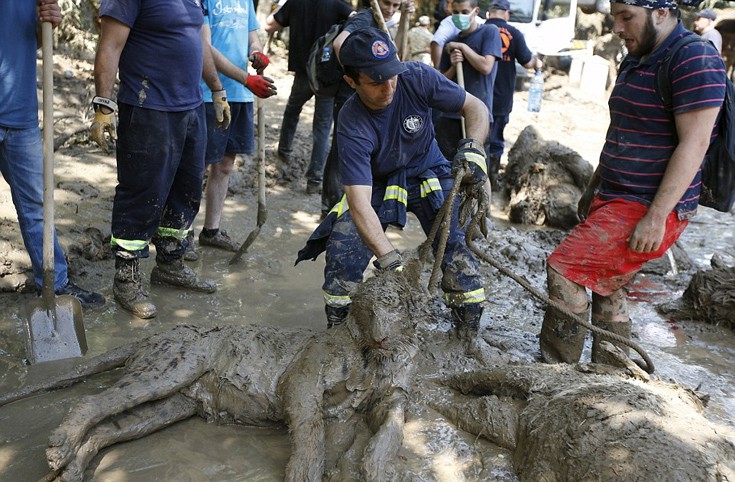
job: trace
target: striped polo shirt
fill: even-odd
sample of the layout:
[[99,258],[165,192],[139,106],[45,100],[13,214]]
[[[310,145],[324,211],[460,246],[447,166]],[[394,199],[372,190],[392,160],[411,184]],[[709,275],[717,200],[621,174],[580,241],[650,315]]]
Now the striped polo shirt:
[[[680,22],[667,39],[650,56],[643,60],[629,55],[621,68],[609,101],[611,121],[600,158],[600,197],[607,200],[621,198],[641,203],[647,206],[651,203],[661,182],[669,161],[678,143],[674,114],[702,108],[721,106],[724,97],[726,76],[724,63],[715,48],[708,43],[692,43],[680,49],[671,63],[671,84],[673,112],[666,110],[659,96],[656,86],[656,76],[659,65],[674,42],[685,35],[694,35],[685,29]],[[696,212],[701,184],[701,174],[699,170],[691,184],[675,208],[680,219],[685,219]],[[713,138],[717,135],[713,129]]]

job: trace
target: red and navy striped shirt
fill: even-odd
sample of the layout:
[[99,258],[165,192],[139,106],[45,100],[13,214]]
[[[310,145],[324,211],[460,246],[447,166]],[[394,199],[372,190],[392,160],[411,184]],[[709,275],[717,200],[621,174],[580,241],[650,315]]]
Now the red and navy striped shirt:
[[[622,198],[648,205],[652,202],[678,142],[674,114],[702,108],[721,106],[724,98],[726,75],[724,63],[716,49],[708,43],[695,42],[681,48],[672,60],[670,72],[673,112],[665,109],[656,87],[656,77],[659,65],[674,42],[685,35],[693,35],[679,23],[676,28],[660,47],[644,60],[628,56],[619,73],[609,101],[611,121],[600,158],[600,196],[604,199]],[[689,187],[675,208],[680,219],[687,218],[696,212],[701,184],[701,175],[699,170]],[[717,135],[713,129],[713,138]]]

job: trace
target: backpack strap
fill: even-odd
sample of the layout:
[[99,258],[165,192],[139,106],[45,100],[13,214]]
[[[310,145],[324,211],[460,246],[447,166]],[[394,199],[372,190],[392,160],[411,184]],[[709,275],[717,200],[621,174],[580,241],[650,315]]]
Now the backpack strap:
[[707,42],[698,35],[692,34],[683,37],[679,39],[671,45],[665,55],[658,63],[658,68],[656,76],[656,90],[658,95],[664,106],[665,110],[669,111],[673,111],[673,105],[671,83],[671,64],[674,57],[682,47],[695,42]]

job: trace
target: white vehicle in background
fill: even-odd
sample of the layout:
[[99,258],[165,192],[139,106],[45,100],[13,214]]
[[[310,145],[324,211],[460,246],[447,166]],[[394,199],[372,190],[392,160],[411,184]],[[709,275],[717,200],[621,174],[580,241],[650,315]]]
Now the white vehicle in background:
[[509,23],[522,32],[530,51],[544,56],[557,55],[561,52],[569,49],[575,36],[575,25],[578,0],[509,0],[511,9]]

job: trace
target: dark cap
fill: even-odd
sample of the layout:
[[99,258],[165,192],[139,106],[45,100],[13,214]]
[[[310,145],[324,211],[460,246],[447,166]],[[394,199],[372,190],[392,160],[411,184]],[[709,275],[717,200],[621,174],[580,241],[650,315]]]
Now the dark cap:
[[697,14],[697,17],[706,18],[714,21],[717,17],[716,13],[713,10],[709,9],[704,9]]
[[342,65],[355,67],[376,82],[383,82],[407,70],[403,63],[398,58],[396,48],[388,34],[375,28],[370,27],[354,31],[348,36],[340,48],[339,57]]
[[491,2],[490,10],[499,10],[510,11],[510,4],[508,0],[493,0],[492,4]]

